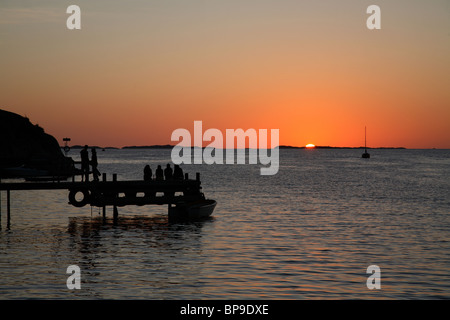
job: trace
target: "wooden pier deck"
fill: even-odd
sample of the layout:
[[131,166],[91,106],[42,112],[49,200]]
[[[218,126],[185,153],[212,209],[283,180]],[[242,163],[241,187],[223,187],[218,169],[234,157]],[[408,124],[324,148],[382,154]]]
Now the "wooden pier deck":
[[[103,179],[99,181],[80,182],[75,181],[45,182],[0,182],[0,191],[7,191],[7,206],[8,222],[10,218],[10,195],[11,191],[24,190],[68,190],[68,197],[69,203],[76,207],[82,207],[87,205],[99,207],[103,207],[103,212],[105,216],[105,206],[113,206],[115,217],[117,214],[117,207],[129,205],[135,205],[139,206],[148,205],[169,205],[169,211],[172,205],[178,205],[201,200],[204,200],[199,173],[196,173],[196,179],[188,179],[187,173],[184,180],[152,180],[148,181],[140,180],[131,180],[117,181],[117,177],[114,173],[112,181],[107,181],[106,174],[103,174]],[[0,204],[0,214],[1,212],[1,202]]]

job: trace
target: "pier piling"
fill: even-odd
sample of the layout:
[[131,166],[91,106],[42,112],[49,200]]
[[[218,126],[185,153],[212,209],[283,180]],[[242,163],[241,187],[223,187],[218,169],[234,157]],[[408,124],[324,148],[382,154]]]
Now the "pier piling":
[[118,211],[117,206],[114,205],[113,208],[113,215],[116,219],[118,215]]
[[7,226],[9,229],[10,223],[10,190],[7,190],[7,200],[6,198],[7,204]]

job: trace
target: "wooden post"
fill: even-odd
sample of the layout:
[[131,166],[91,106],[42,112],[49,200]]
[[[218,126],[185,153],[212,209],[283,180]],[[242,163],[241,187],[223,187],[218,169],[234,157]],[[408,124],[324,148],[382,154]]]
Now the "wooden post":
[[10,222],[10,191],[8,188],[7,193],[7,224],[9,228]]
[[189,177],[188,173],[185,173],[185,180],[188,180],[189,178]]
[[[103,182],[106,182],[107,178],[106,173],[104,173],[103,172],[102,177]],[[104,204],[103,209],[103,218],[106,218],[106,207]]]
[[200,174],[198,171],[196,174],[196,180],[199,181],[200,181]]
[[117,175],[115,172],[113,175],[113,181],[116,182],[117,180]]

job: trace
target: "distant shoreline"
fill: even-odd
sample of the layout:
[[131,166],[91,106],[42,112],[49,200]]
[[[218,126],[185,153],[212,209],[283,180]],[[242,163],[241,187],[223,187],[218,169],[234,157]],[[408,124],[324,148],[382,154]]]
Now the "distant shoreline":
[[[89,148],[103,149],[107,150],[108,149],[117,149],[115,150],[124,149],[172,149],[176,145],[150,145],[146,146],[135,146],[113,147],[109,147],[89,146]],[[359,147],[343,147],[321,146],[316,146],[310,149],[363,149],[365,148],[363,146]],[[408,149],[403,147],[368,147],[367,150],[390,149]],[[309,149],[303,146],[304,147],[290,146],[282,145],[277,148],[282,149]],[[75,145],[70,147],[72,149],[81,149],[85,146]],[[437,149],[435,148],[428,148],[431,149]],[[65,148],[62,145],[61,148]],[[198,148],[196,147],[190,147],[193,148]],[[202,147],[203,149],[206,147]],[[239,148],[234,148],[237,149]],[[245,148],[248,149],[250,148]]]

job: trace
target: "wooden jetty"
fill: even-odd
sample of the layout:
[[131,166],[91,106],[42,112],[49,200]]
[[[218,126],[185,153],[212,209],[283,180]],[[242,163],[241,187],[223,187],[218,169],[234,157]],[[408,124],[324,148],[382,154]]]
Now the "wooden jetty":
[[[169,214],[175,212],[173,206],[185,209],[187,204],[195,203],[197,207],[199,202],[206,201],[204,195],[201,191],[200,173],[196,173],[196,179],[189,179],[186,173],[183,180],[152,180],[148,181],[140,180],[132,180],[118,181],[115,173],[111,181],[107,181],[106,174],[103,174],[103,178],[99,181],[79,182],[72,181],[54,182],[0,182],[0,191],[6,191],[7,195],[6,199],[7,203],[7,218],[9,223],[10,217],[10,195],[11,191],[20,190],[53,190],[64,189],[69,191],[68,197],[70,204],[76,207],[82,207],[88,205],[103,208],[104,217],[106,213],[106,206],[114,206],[114,217],[116,218],[118,214],[117,207],[129,205],[135,205],[139,206],[148,205],[162,205],[167,204],[169,207]],[[212,206],[208,201],[208,209]],[[214,208],[213,206],[210,215]]]

